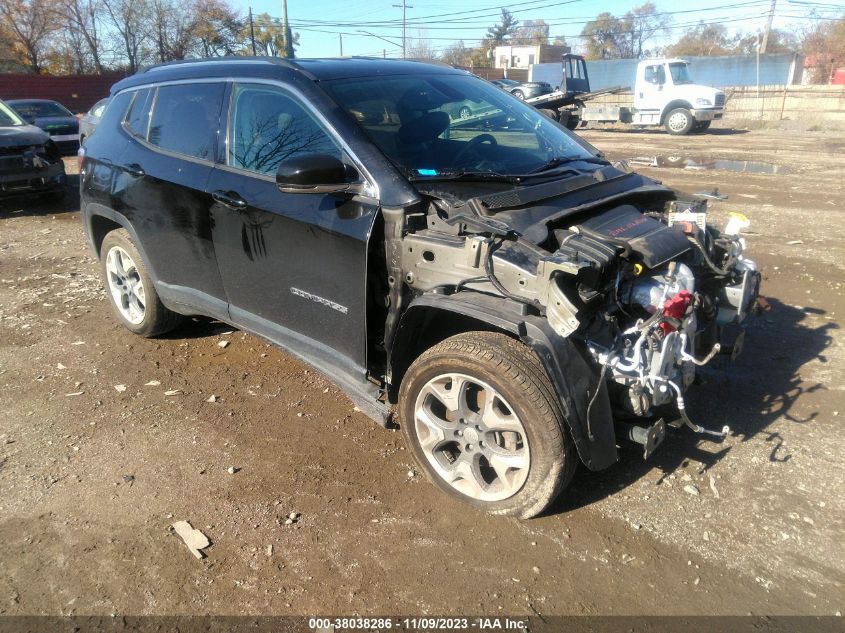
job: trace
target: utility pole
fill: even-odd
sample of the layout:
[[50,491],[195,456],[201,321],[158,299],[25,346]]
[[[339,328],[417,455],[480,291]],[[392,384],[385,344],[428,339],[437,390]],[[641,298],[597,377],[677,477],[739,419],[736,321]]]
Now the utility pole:
[[254,29],[253,16],[251,7],[249,7],[249,15],[250,33],[252,48],[253,57],[257,55],[256,49],[255,34]]
[[777,0],[772,0],[769,12],[767,19],[766,27],[764,32],[762,42],[760,46],[760,54],[765,54],[767,49],[768,41],[771,29],[776,8],[776,4]]
[[281,0],[282,17],[281,17],[284,34],[285,46],[285,57],[289,59],[294,59],[294,54],[292,38],[292,32],[289,24],[287,10],[287,0]]
[[386,59],[386,49],[383,49],[383,59]]
[[343,57],[343,35],[342,33],[338,33],[339,37],[339,43],[340,57]]
[[396,4],[391,6],[402,9],[402,55],[403,59],[406,58],[406,10],[409,8],[413,8],[413,6],[407,4],[407,0],[402,0],[402,5]]

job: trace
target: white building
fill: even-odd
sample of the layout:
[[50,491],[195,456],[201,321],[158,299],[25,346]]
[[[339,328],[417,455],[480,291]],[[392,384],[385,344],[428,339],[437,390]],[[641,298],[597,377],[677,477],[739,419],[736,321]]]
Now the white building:
[[533,64],[556,62],[560,62],[564,53],[570,52],[570,47],[546,45],[509,45],[496,47],[494,53],[494,68],[511,69],[527,69]]

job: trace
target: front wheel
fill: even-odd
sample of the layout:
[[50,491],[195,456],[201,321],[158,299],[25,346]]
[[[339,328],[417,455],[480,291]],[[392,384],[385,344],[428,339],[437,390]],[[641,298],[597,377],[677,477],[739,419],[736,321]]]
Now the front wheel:
[[515,90],[510,94],[512,94],[517,98],[521,100],[525,100],[525,96],[522,90]]
[[467,106],[462,106],[464,107],[461,107],[458,113],[460,119],[467,119],[471,117],[472,113],[471,109]]
[[695,120],[690,111],[685,108],[676,108],[668,113],[665,120],[665,128],[668,133],[674,135],[684,135],[689,134],[695,124]]
[[711,125],[711,120],[703,121],[696,122],[693,129],[694,133],[702,133],[709,129]]
[[449,338],[426,351],[411,365],[402,382],[399,397],[400,417],[405,438],[417,462],[437,486],[454,497],[494,514],[530,518],[542,512],[568,484],[574,473],[578,459],[549,378],[534,352],[521,343],[502,334],[486,332],[471,332]]

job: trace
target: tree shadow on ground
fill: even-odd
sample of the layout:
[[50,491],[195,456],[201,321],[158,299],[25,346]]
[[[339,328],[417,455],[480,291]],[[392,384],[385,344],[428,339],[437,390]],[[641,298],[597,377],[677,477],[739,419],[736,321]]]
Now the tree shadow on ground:
[[641,446],[625,441],[621,444],[618,463],[605,471],[594,473],[581,466],[569,488],[550,508],[547,514],[561,513],[592,504],[638,481],[655,467],[661,472],[661,479],[689,462],[697,462],[701,472],[706,472],[726,456],[736,441],[745,442],[762,434],[771,445],[768,456],[769,461],[787,462],[791,456],[782,449],[786,441],[781,433],[767,430],[772,423],[781,419],[796,425],[806,425],[816,420],[819,411],[813,409],[818,401],[805,396],[828,389],[824,384],[805,381],[799,373],[805,364],[814,360],[829,362],[823,351],[832,344],[831,331],[839,327],[831,322],[814,327],[804,323],[808,314],[823,315],[825,311],[813,308],[800,309],[769,298],[770,310],[752,318],[747,331],[744,351],[734,365],[702,371],[703,383],[692,388],[687,397],[687,408],[693,421],[711,429],[731,428],[731,440],[713,442],[687,428],[675,429],[669,428],[664,442],[648,460],[643,459]]

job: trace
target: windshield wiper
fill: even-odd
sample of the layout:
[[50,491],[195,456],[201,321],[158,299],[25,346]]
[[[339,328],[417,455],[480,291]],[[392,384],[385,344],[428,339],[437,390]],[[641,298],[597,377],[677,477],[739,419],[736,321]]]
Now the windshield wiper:
[[563,157],[554,157],[536,169],[530,171],[525,175],[532,175],[551,170],[565,164],[576,162],[585,162],[595,164],[608,165],[611,163],[605,159],[594,156],[585,157],[571,156],[565,156]]
[[484,172],[459,170],[452,172],[440,172],[435,175],[429,176],[411,176],[410,180],[417,182],[440,181],[458,181],[462,180],[469,181],[483,181],[506,182],[515,184],[519,182],[519,177],[503,174],[496,172]]

